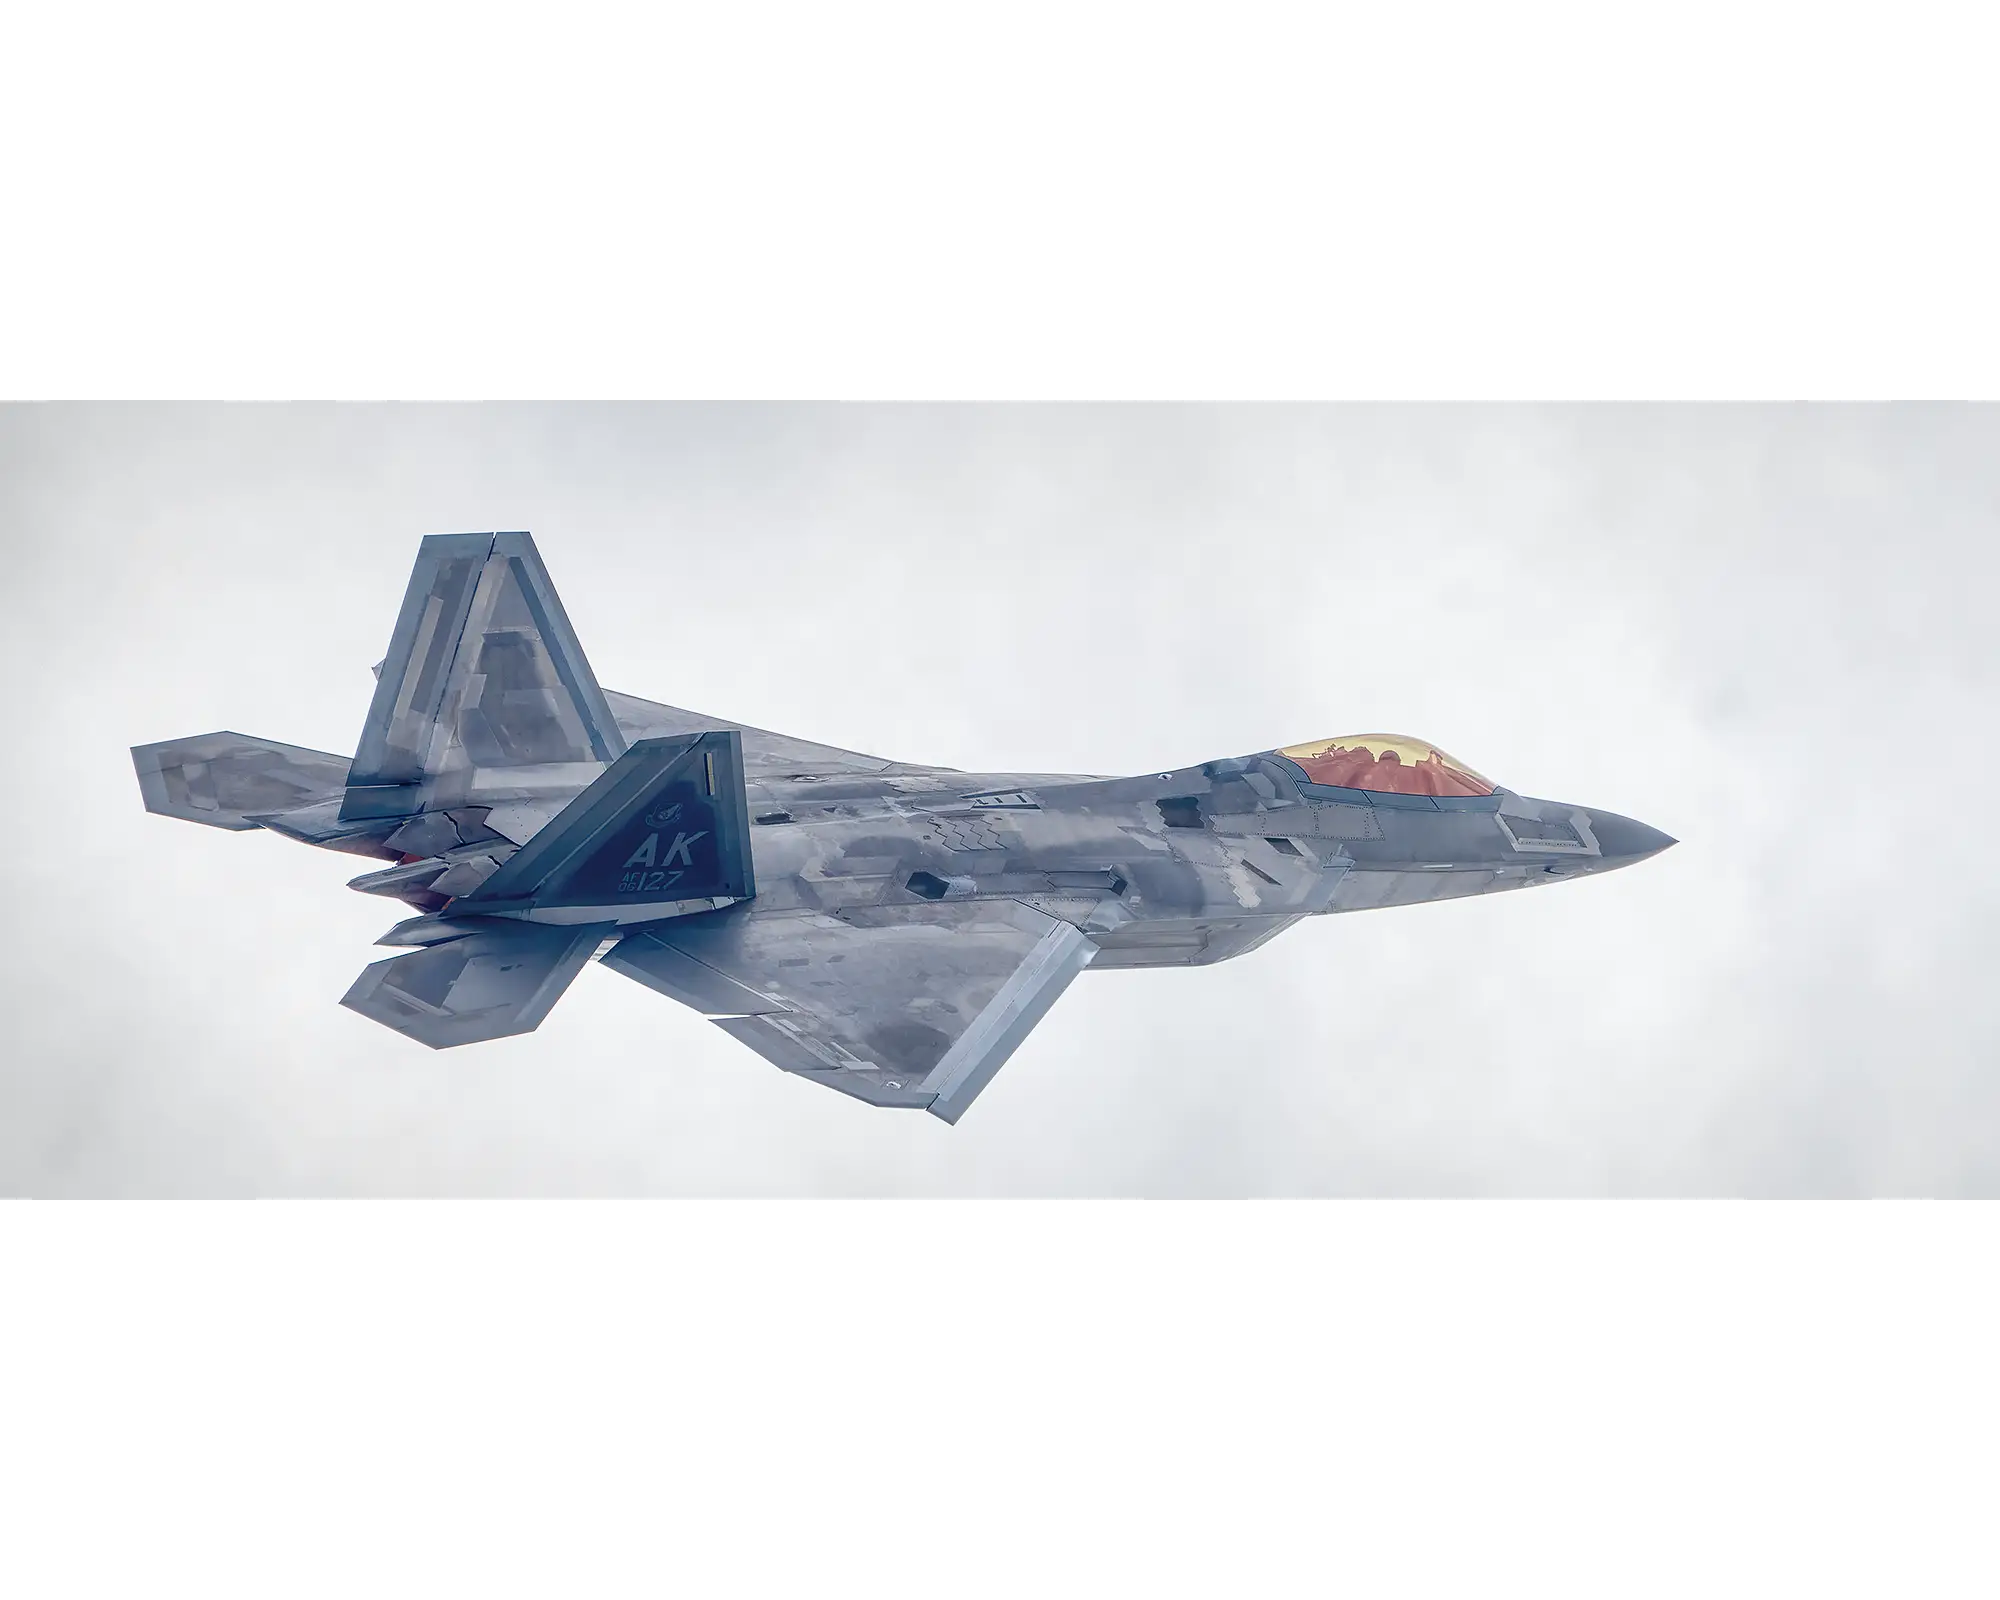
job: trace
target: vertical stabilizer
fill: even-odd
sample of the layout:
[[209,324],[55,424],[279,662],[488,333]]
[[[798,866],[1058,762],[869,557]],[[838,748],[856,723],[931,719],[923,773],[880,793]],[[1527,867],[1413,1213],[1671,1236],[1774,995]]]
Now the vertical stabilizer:
[[344,819],[401,816],[512,794],[579,787],[624,752],[625,742],[528,533],[436,535],[423,539],[347,783],[340,814]]
[[728,730],[640,741],[474,891],[454,903],[461,913],[561,914],[571,921],[577,908],[598,908],[611,921],[628,921],[694,900],[744,900],[756,894],[739,732]]

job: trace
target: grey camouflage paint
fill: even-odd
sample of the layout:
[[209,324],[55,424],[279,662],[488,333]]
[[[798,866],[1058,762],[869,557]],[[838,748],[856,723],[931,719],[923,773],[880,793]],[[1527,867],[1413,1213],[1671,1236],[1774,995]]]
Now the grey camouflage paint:
[[[349,885],[417,910],[378,942],[406,951],[367,968],[342,1003],[433,1048],[531,1031],[590,957],[692,1008],[781,1068],[879,1105],[921,1108],[954,1122],[1081,970],[1205,965],[1249,952],[1303,918],[1535,886],[1630,865],[1674,843],[1666,834],[1617,814],[1515,794],[1440,797],[1323,787],[1274,750],[1131,778],[965,771],[889,761],[599,689],[528,534],[437,535],[424,540],[354,761],[225,732],[134,748],[133,758],[148,810],[225,829],[267,828],[310,845],[387,860]],[[692,899],[597,904],[532,893],[481,902],[481,887],[557,819],[646,740],[713,746],[702,734],[733,734],[726,755],[749,820],[740,839],[755,890]]]

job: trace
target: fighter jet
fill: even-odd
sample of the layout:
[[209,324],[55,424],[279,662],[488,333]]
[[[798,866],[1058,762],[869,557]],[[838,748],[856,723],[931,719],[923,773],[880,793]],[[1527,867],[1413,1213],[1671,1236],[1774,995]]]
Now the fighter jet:
[[1603,810],[1516,795],[1423,740],[1380,733],[1325,739],[1128,777],[953,770],[859,754],[600,689],[528,533],[434,535],[423,540],[353,758],[221,731],[133,748],[147,810],[228,830],[266,829],[306,844],[386,862],[349,885],[413,909],[377,942],[404,951],[365,968],[341,1004],[433,1049],[533,1031],[590,960],[693,1009],[780,1069],[878,1106],[920,1108],[955,1123],[1075,977],[1087,969],[1206,965],[1248,953],[1304,918],[1549,884],[1630,865],[1675,843],[1656,828]]

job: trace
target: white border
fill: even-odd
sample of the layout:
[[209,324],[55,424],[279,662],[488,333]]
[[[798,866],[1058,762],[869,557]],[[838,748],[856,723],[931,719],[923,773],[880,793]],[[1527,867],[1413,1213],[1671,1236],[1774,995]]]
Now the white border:
[[0,1588],[22,1595],[818,1594],[1939,1594],[1986,1592],[1995,1573],[1985,1463],[1996,1415],[1990,1207],[1902,1205],[854,1203],[68,1206],[0,1211],[11,1307],[0,1327],[6,1430],[0,1436]]
[[248,5],[48,7],[10,17],[0,109],[10,244],[0,255],[0,386],[16,397],[430,398],[1871,398],[1993,396],[2000,358],[1990,151],[2000,145],[1989,26],[1974,8],[1691,4],[1667,12],[1586,6],[1212,7],[1029,3],[991,8],[790,5],[590,8],[357,4],[333,18]]

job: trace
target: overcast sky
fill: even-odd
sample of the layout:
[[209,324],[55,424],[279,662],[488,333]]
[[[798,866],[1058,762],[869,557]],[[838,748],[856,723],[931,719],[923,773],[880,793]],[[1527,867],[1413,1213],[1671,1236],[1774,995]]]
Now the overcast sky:
[[[451,1194],[2000,1194],[2000,893],[1984,807],[1995,791],[2000,413],[1989,407],[10,406],[0,408],[0,519],[11,576],[4,648],[15,696],[4,778],[12,863],[0,1070],[0,1191],[44,1195]],[[783,1075],[696,1016],[602,968],[587,969],[537,1034],[434,1054],[337,1006],[398,908],[345,890],[352,859],[145,814],[126,747],[221,728],[351,752],[420,536],[531,529],[604,685],[885,756],[975,769],[1127,773],[1378,728],[1429,738],[1514,790],[1622,811],[1678,835],[1680,847],[1628,871],[1526,893],[1311,921],[1244,959],[1205,970],[1084,974],[958,1126],[875,1109]]]

